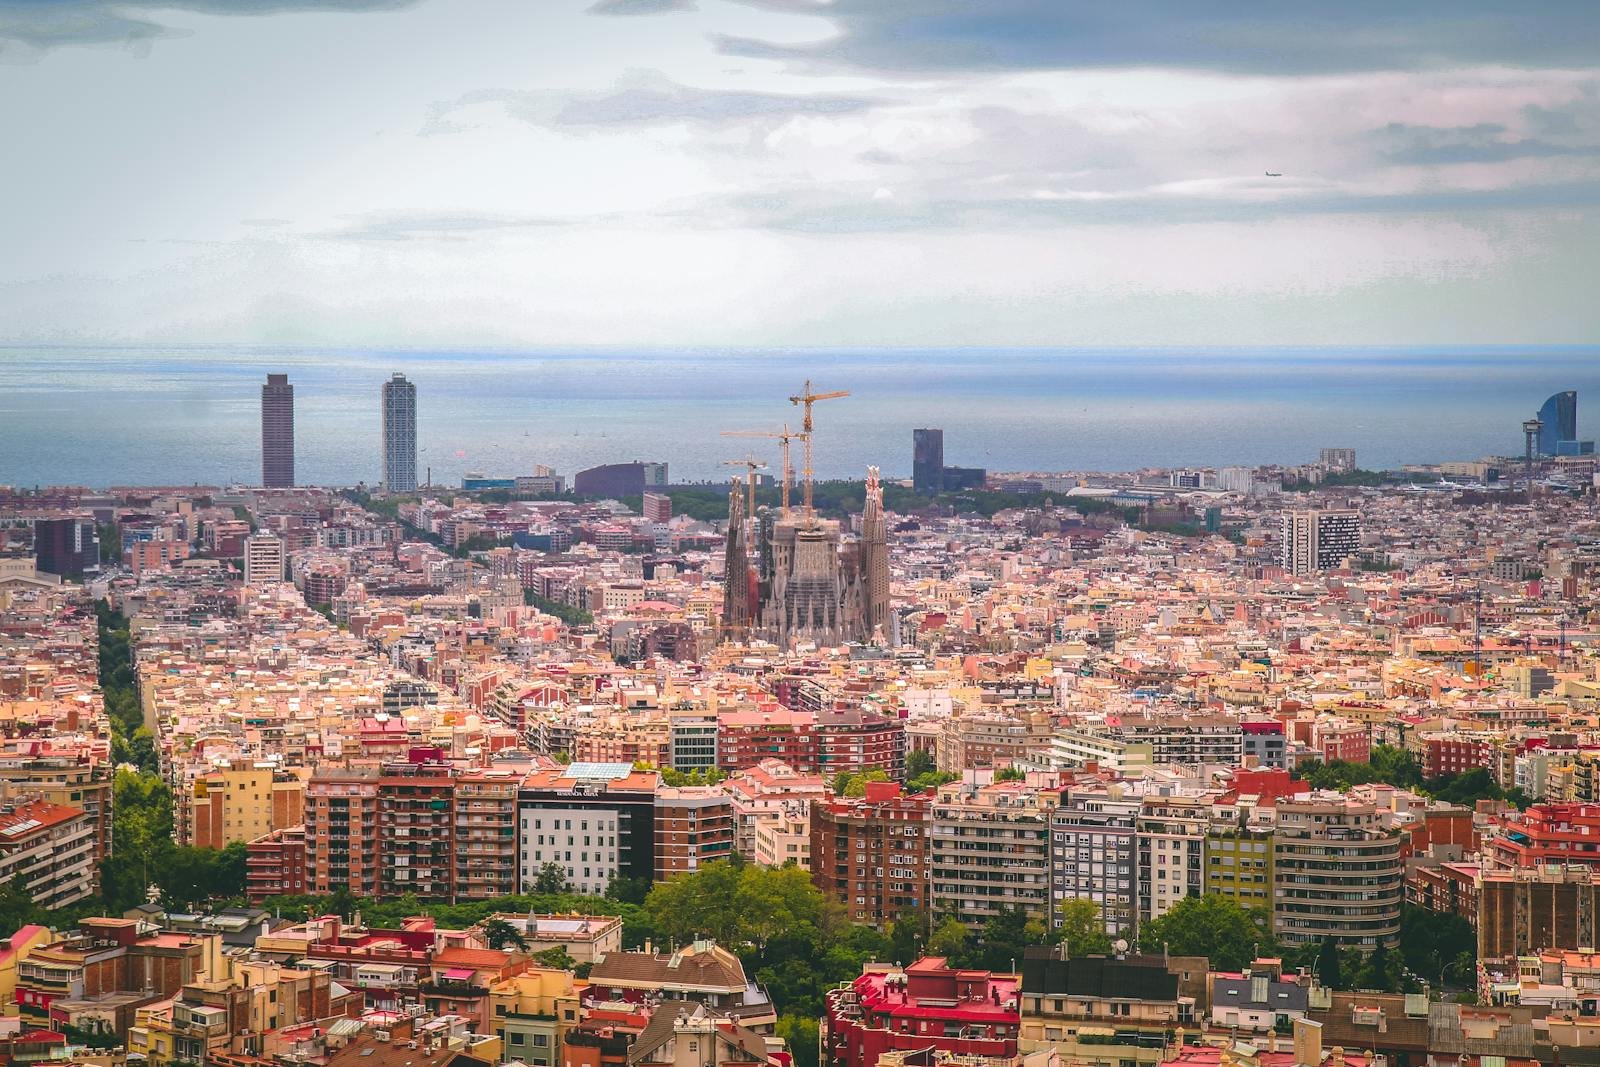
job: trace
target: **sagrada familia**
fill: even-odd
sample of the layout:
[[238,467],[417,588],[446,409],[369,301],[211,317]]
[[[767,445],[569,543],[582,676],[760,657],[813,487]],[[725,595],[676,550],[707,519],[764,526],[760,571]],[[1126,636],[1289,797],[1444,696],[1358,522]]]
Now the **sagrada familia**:
[[865,502],[855,538],[846,539],[840,522],[818,518],[809,507],[797,512],[763,507],[754,517],[747,514],[746,496],[736,478],[729,493],[729,506],[722,639],[726,641],[764,640],[788,649],[807,642],[826,647],[850,643],[884,643],[890,624],[889,579],[887,533],[878,468],[868,468]]

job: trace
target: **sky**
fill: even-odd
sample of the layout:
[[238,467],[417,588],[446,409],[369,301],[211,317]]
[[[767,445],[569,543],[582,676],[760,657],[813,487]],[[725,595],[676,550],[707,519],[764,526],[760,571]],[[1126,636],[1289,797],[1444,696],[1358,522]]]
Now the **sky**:
[[525,346],[1339,345],[1592,343],[1600,332],[1600,5],[1590,0],[1285,0],[1272,4],[1194,0],[172,0],[0,0],[0,342]]

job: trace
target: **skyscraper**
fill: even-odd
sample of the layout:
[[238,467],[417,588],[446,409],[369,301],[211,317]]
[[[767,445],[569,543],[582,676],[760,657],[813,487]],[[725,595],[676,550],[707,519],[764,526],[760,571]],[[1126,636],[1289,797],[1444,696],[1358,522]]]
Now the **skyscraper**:
[[1289,574],[1300,575],[1336,568],[1347,558],[1359,553],[1361,541],[1361,522],[1359,513],[1353,510],[1296,510],[1283,513],[1281,523],[1281,565]]
[[944,463],[943,456],[943,429],[931,428],[913,429],[913,476],[914,490],[919,493],[937,494],[942,491]]
[[38,519],[34,524],[34,545],[37,571],[67,578],[80,578],[87,572],[98,572],[100,564],[100,548],[97,528],[92,518]]
[[1538,411],[1538,419],[1541,424],[1537,441],[1538,454],[1550,456],[1558,455],[1558,442],[1577,440],[1577,392],[1569,390],[1552,394]]
[[391,379],[382,385],[382,407],[384,466],[383,485],[390,492],[407,494],[417,489],[416,407],[416,387],[400,373],[394,373]]
[[261,396],[262,454],[262,485],[267,488],[285,488],[294,486],[294,392],[286,374],[268,374]]

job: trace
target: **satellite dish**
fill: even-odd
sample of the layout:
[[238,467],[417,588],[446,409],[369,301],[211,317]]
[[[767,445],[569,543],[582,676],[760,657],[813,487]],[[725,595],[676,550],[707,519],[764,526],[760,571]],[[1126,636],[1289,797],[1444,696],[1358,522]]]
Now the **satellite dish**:
[[1129,948],[1129,942],[1125,939],[1120,938],[1113,943],[1114,951],[1119,955],[1125,954]]

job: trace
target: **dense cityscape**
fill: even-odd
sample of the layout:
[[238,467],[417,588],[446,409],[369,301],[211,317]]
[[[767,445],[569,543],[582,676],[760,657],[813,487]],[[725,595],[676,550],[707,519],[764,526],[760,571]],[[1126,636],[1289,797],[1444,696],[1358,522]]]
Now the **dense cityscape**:
[[813,447],[850,391],[806,383],[773,401],[770,427],[727,429],[728,483],[674,483],[668,457],[624,458],[582,471],[481,471],[442,487],[417,459],[428,390],[399,373],[371,388],[383,419],[372,484],[330,488],[296,483],[294,381],[275,372],[260,386],[260,485],[0,488],[0,1057],[19,1064],[389,1067],[720,1067],[1344,1067],[1600,1063],[1600,482],[1573,391],[1559,392],[1506,432],[1507,454],[1373,472],[1340,442],[1313,443],[1287,466],[1004,472],[948,465],[941,429],[907,427],[907,452],[842,483],[813,477]]

